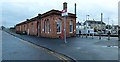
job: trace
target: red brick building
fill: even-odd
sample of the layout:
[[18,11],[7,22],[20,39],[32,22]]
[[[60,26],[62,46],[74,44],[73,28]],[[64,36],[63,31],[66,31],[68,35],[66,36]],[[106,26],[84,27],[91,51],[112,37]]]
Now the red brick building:
[[[28,19],[24,22],[20,23],[16,25],[16,32],[24,33],[22,32],[24,32],[28,34],[29,35],[34,35],[44,37],[55,38],[59,38],[64,36],[64,18],[61,14],[61,11],[57,10],[53,10],[55,9],[51,10],[47,12],[42,14],[38,14],[38,16],[34,18],[30,19]],[[76,34],[76,15],[71,13],[68,13],[68,15],[66,19],[66,36],[68,37],[75,36]]]

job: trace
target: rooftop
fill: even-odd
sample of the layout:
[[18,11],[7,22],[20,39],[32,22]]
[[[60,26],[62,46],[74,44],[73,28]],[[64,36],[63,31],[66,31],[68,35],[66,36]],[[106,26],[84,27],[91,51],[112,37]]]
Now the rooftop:
[[[30,19],[25,19],[27,20],[18,24],[16,24],[16,26],[29,22],[35,21],[36,19],[46,17],[50,15],[55,15],[53,14],[58,15],[60,15],[60,17],[62,12],[61,11],[52,9],[52,10],[49,11],[42,14],[37,14],[39,15],[35,17]],[[76,15],[72,13],[68,13],[68,17],[77,18]]]
[[[91,24],[101,24],[101,21],[89,20],[88,20],[83,23],[86,23],[87,22]],[[106,24],[103,22],[102,20],[102,24]]]

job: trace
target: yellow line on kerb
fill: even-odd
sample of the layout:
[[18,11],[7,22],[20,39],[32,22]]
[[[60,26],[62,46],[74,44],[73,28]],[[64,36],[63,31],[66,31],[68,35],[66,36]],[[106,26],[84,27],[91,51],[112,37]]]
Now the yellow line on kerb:
[[30,45],[35,48],[41,48],[48,53],[58,58],[64,62],[69,62],[67,58],[64,57],[64,56],[54,52],[46,49],[33,44],[27,41],[23,40],[20,40],[23,42]]

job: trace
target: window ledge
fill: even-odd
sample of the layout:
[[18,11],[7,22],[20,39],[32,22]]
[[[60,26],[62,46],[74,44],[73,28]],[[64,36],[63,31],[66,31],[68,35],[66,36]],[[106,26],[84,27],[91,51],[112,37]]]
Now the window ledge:
[[61,32],[57,32],[57,34],[61,34]]

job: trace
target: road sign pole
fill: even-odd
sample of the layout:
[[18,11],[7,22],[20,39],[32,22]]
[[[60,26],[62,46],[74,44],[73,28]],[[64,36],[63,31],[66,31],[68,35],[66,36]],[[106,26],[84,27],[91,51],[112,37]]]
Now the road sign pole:
[[64,42],[67,43],[66,38],[66,16],[64,16]]

